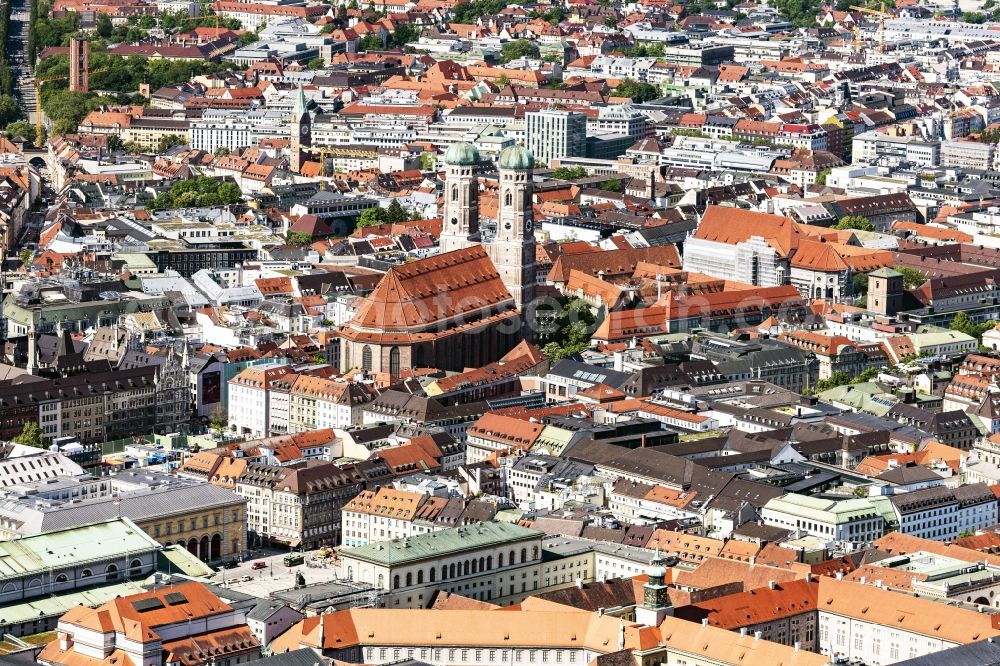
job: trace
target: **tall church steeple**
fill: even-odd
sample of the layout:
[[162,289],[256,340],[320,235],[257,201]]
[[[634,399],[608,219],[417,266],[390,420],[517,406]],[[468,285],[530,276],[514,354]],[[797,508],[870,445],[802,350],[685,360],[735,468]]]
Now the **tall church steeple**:
[[479,161],[479,154],[474,145],[466,142],[458,142],[449,147],[445,154],[444,160],[446,167],[444,220],[440,243],[442,253],[468,247],[479,242],[478,180],[475,174],[475,168]]
[[533,224],[532,198],[533,190],[532,179],[533,155],[524,146],[516,145],[503,150],[498,160],[500,193],[499,209],[496,236],[489,249],[490,257],[519,308],[523,309],[534,300],[536,273],[535,255],[536,247]]
[[290,170],[295,173],[299,173],[305,158],[303,148],[311,147],[311,118],[308,111],[302,84],[300,83],[297,90],[293,112],[290,145]]

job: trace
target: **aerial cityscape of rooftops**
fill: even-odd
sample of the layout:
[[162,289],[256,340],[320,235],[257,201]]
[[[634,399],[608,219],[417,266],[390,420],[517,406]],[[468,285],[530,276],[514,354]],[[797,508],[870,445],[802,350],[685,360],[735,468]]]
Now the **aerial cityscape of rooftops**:
[[1000,0],[378,0],[0,0],[0,666],[1000,666]]

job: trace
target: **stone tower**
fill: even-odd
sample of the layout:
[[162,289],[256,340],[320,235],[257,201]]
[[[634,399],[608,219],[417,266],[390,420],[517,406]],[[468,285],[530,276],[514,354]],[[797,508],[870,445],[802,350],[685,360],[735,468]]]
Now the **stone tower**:
[[887,268],[882,268],[869,273],[868,280],[867,309],[871,312],[891,317],[901,310],[904,291],[903,275],[897,271]]
[[499,209],[496,235],[488,250],[490,258],[519,308],[523,311],[534,300],[536,273],[535,253],[536,247],[533,224],[532,197],[532,179],[533,155],[525,148],[517,144],[502,151],[498,160],[500,191]]
[[71,39],[70,50],[70,82],[69,89],[73,91],[89,92],[89,43],[85,37],[80,36],[76,36]]
[[295,173],[299,173],[304,160],[304,149],[311,146],[311,118],[308,112],[302,85],[299,83],[293,111],[292,128],[290,143],[290,170]]
[[445,154],[444,160],[446,167],[444,219],[440,243],[440,252],[448,252],[468,247],[479,242],[478,180],[474,172],[479,161],[479,151],[471,143],[459,142],[449,147]]

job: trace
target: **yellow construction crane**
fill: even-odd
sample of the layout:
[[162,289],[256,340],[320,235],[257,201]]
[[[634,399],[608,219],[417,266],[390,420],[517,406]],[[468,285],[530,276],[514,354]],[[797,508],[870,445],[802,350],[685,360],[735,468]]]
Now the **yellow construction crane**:
[[880,54],[884,52],[884,23],[886,18],[892,18],[893,14],[885,12],[885,0],[881,1],[880,10],[876,10],[865,7],[851,5],[850,9],[862,13],[879,17],[879,45],[878,49]]

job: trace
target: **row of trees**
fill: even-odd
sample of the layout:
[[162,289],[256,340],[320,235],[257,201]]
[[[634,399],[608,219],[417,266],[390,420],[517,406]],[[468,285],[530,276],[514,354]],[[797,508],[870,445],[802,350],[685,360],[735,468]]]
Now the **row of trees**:
[[13,77],[8,59],[7,47],[10,42],[10,31],[12,7],[12,2],[9,0],[0,5],[0,95],[12,97],[14,92],[14,82]]
[[51,0],[31,0],[30,9],[30,23],[27,49],[29,62],[33,67],[40,52],[49,46],[68,46],[70,39],[79,29],[79,15],[73,12],[58,18],[50,18],[48,14],[51,9]]

